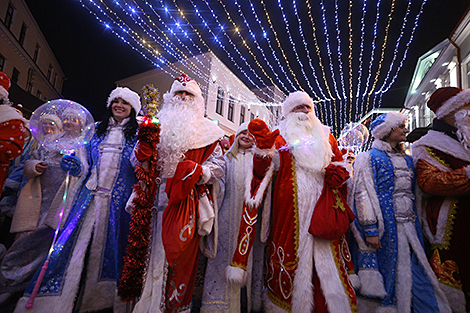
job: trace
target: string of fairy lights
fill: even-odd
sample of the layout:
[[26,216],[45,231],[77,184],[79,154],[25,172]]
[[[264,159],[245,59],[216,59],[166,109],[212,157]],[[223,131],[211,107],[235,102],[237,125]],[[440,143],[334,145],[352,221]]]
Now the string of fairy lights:
[[[384,94],[390,91],[400,73],[406,59],[427,0],[408,0],[406,5],[395,0],[385,1],[352,0],[344,1],[307,0],[299,2],[293,1],[185,0],[76,0],[108,31],[138,53],[155,67],[172,77],[177,77],[183,72],[207,85],[216,83],[216,77],[222,77],[224,82],[233,78],[233,74],[249,89],[258,90],[258,104],[280,105],[287,94],[297,90],[306,91],[316,103],[315,110],[321,121],[331,127],[337,135],[346,124],[357,121],[369,111],[382,105]],[[246,96],[246,88],[241,88],[238,82],[231,87],[218,86],[227,91],[243,105],[253,104],[253,96]],[[232,73],[211,65],[210,54],[221,60]],[[215,96],[207,93],[215,89],[207,88],[205,96]]]

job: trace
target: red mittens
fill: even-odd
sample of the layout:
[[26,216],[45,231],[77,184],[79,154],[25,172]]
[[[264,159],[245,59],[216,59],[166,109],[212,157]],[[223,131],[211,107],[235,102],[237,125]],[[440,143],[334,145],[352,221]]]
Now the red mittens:
[[256,145],[259,149],[268,149],[272,148],[276,139],[279,135],[279,131],[278,129],[273,132],[271,132],[266,124],[263,120],[259,119],[254,119],[249,123],[248,127],[248,131],[255,137]]

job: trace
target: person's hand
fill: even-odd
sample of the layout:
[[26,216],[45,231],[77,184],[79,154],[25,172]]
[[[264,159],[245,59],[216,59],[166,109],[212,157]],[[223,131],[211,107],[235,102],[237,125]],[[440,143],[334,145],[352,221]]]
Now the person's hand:
[[79,158],[75,155],[75,152],[71,152],[73,153],[69,155],[64,155],[60,163],[61,169],[65,171],[65,172],[69,172],[72,176],[78,176],[81,172],[81,162]]
[[46,168],[47,169],[49,167],[47,163],[45,162],[39,162],[41,163],[37,163],[35,167],[36,172],[39,172],[37,173],[42,174]]
[[381,244],[379,236],[373,236],[371,237],[366,237],[366,243],[370,246],[375,249],[377,249],[381,248]]
[[276,139],[279,135],[279,131],[278,129],[273,132],[271,132],[266,124],[263,120],[259,119],[253,119],[248,126],[248,130],[252,136],[253,135],[255,139],[256,145],[259,149],[268,149],[272,148]]

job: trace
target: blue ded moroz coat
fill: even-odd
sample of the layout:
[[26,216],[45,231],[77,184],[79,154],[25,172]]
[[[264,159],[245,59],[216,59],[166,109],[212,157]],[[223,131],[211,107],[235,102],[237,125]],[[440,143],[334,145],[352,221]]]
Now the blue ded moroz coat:
[[[43,312],[47,313],[62,312],[72,312],[76,296],[80,312],[93,311],[114,307],[114,312],[125,310],[125,306],[116,296],[116,285],[120,277],[124,250],[127,244],[130,216],[124,209],[136,180],[134,168],[130,160],[136,141],[135,135],[131,140],[126,140],[123,129],[126,119],[120,124],[115,124],[112,117],[105,135],[95,136],[87,147],[87,153],[91,170],[80,192],[54,247],[49,264],[32,309],[25,309],[25,305],[35,285],[39,271],[30,283],[23,297],[18,303],[15,312]],[[83,288],[78,296],[80,279],[82,279]]]
[[[361,309],[361,304],[372,305],[365,298],[381,298],[381,305],[376,308],[369,307],[366,311],[387,312],[424,312],[450,312],[447,301],[439,287],[438,282],[428,263],[423,246],[423,237],[416,211],[413,192],[414,180],[414,171],[411,157],[404,153],[400,143],[400,151],[394,151],[386,141],[374,140],[372,149],[357,156],[354,166],[354,191],[356,220],[352,229],[356,243],[352,244],[355,267],[361,282],[359,293],[363,297],[358,300],[358,308]],[[381,248],[376,250],[368,245],[365,240],[366,236],[380,236]]]

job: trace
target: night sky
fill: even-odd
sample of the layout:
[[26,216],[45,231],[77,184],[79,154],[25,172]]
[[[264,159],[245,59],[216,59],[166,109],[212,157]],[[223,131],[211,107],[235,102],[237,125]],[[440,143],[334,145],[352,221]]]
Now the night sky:
[[[25,0],[66,75],[67,79],[64,83],[62,93],[65,98],[79,102],[88,108],[97,119],[104,113],[107,96],[114,87],[116,81],[154,68],[152,65],[100,24],[78,1],[70,0]],[[390,91],[384,96],[382,107],[402,107],[417,59],[424,53],[450,35],[470,4],[470,0],[428,0],[423,12],[406,60],[398,78]],[[224,55],[215,50],[216,54],[230,67],[230,63],[224,59]],[[406,4],[405,0],[397,0],[397,5]]]

